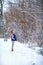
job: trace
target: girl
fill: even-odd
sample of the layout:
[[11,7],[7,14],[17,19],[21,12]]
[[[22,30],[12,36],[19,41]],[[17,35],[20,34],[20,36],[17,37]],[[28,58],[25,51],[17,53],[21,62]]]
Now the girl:
[[13,52],[14,48],[13,50],[14,45],[14,41],[17,41],[16,34],[15,36],[15,31],[12,30],[11,33],[11,37],[12,45],[12,49],[11,49]]

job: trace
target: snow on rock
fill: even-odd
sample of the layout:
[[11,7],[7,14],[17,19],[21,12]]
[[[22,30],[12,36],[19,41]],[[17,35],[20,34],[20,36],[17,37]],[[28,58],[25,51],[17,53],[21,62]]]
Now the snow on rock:
[[11,40],[9,38],[7,42],[5,41],[3,40],[5,39],[0,39],[0,54],[1,52],[0,56],[1,60],[0,58],[0,65],[43,65],[43,56],[41,56],[41,55],[36,53],[33,49],[25,47],[24,44],[20,44],[20,42],[16,41],[15,42],[14,47],[14,51],[12,53],[11,48]]

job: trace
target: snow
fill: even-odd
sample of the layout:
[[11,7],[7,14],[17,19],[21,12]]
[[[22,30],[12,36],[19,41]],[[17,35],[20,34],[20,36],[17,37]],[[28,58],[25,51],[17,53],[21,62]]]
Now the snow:
[[9,38],[7,42],[5,41],[3,40],[5,39],[0,39],[0,65],[43,65],[43,56],[37,53],[32,49],[30,48],[26,48],[28,47],[24,46],[24,44],[19,43],[21,42],[15,41],[14,47],[14,51],[12,53],[11,48],[11,46],[12,44],[10,39]]

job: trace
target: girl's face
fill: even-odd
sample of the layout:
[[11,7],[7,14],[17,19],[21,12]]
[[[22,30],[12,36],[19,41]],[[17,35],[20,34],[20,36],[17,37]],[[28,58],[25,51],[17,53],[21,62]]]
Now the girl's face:
[[12,32],[15,33],[15,31]]

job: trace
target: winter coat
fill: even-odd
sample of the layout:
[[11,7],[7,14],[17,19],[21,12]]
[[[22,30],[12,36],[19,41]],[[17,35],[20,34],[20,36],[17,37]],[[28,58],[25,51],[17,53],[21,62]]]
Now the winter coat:
[[14,34],[11,35],[11,40],[13,41],[17,41],[16,35]]

